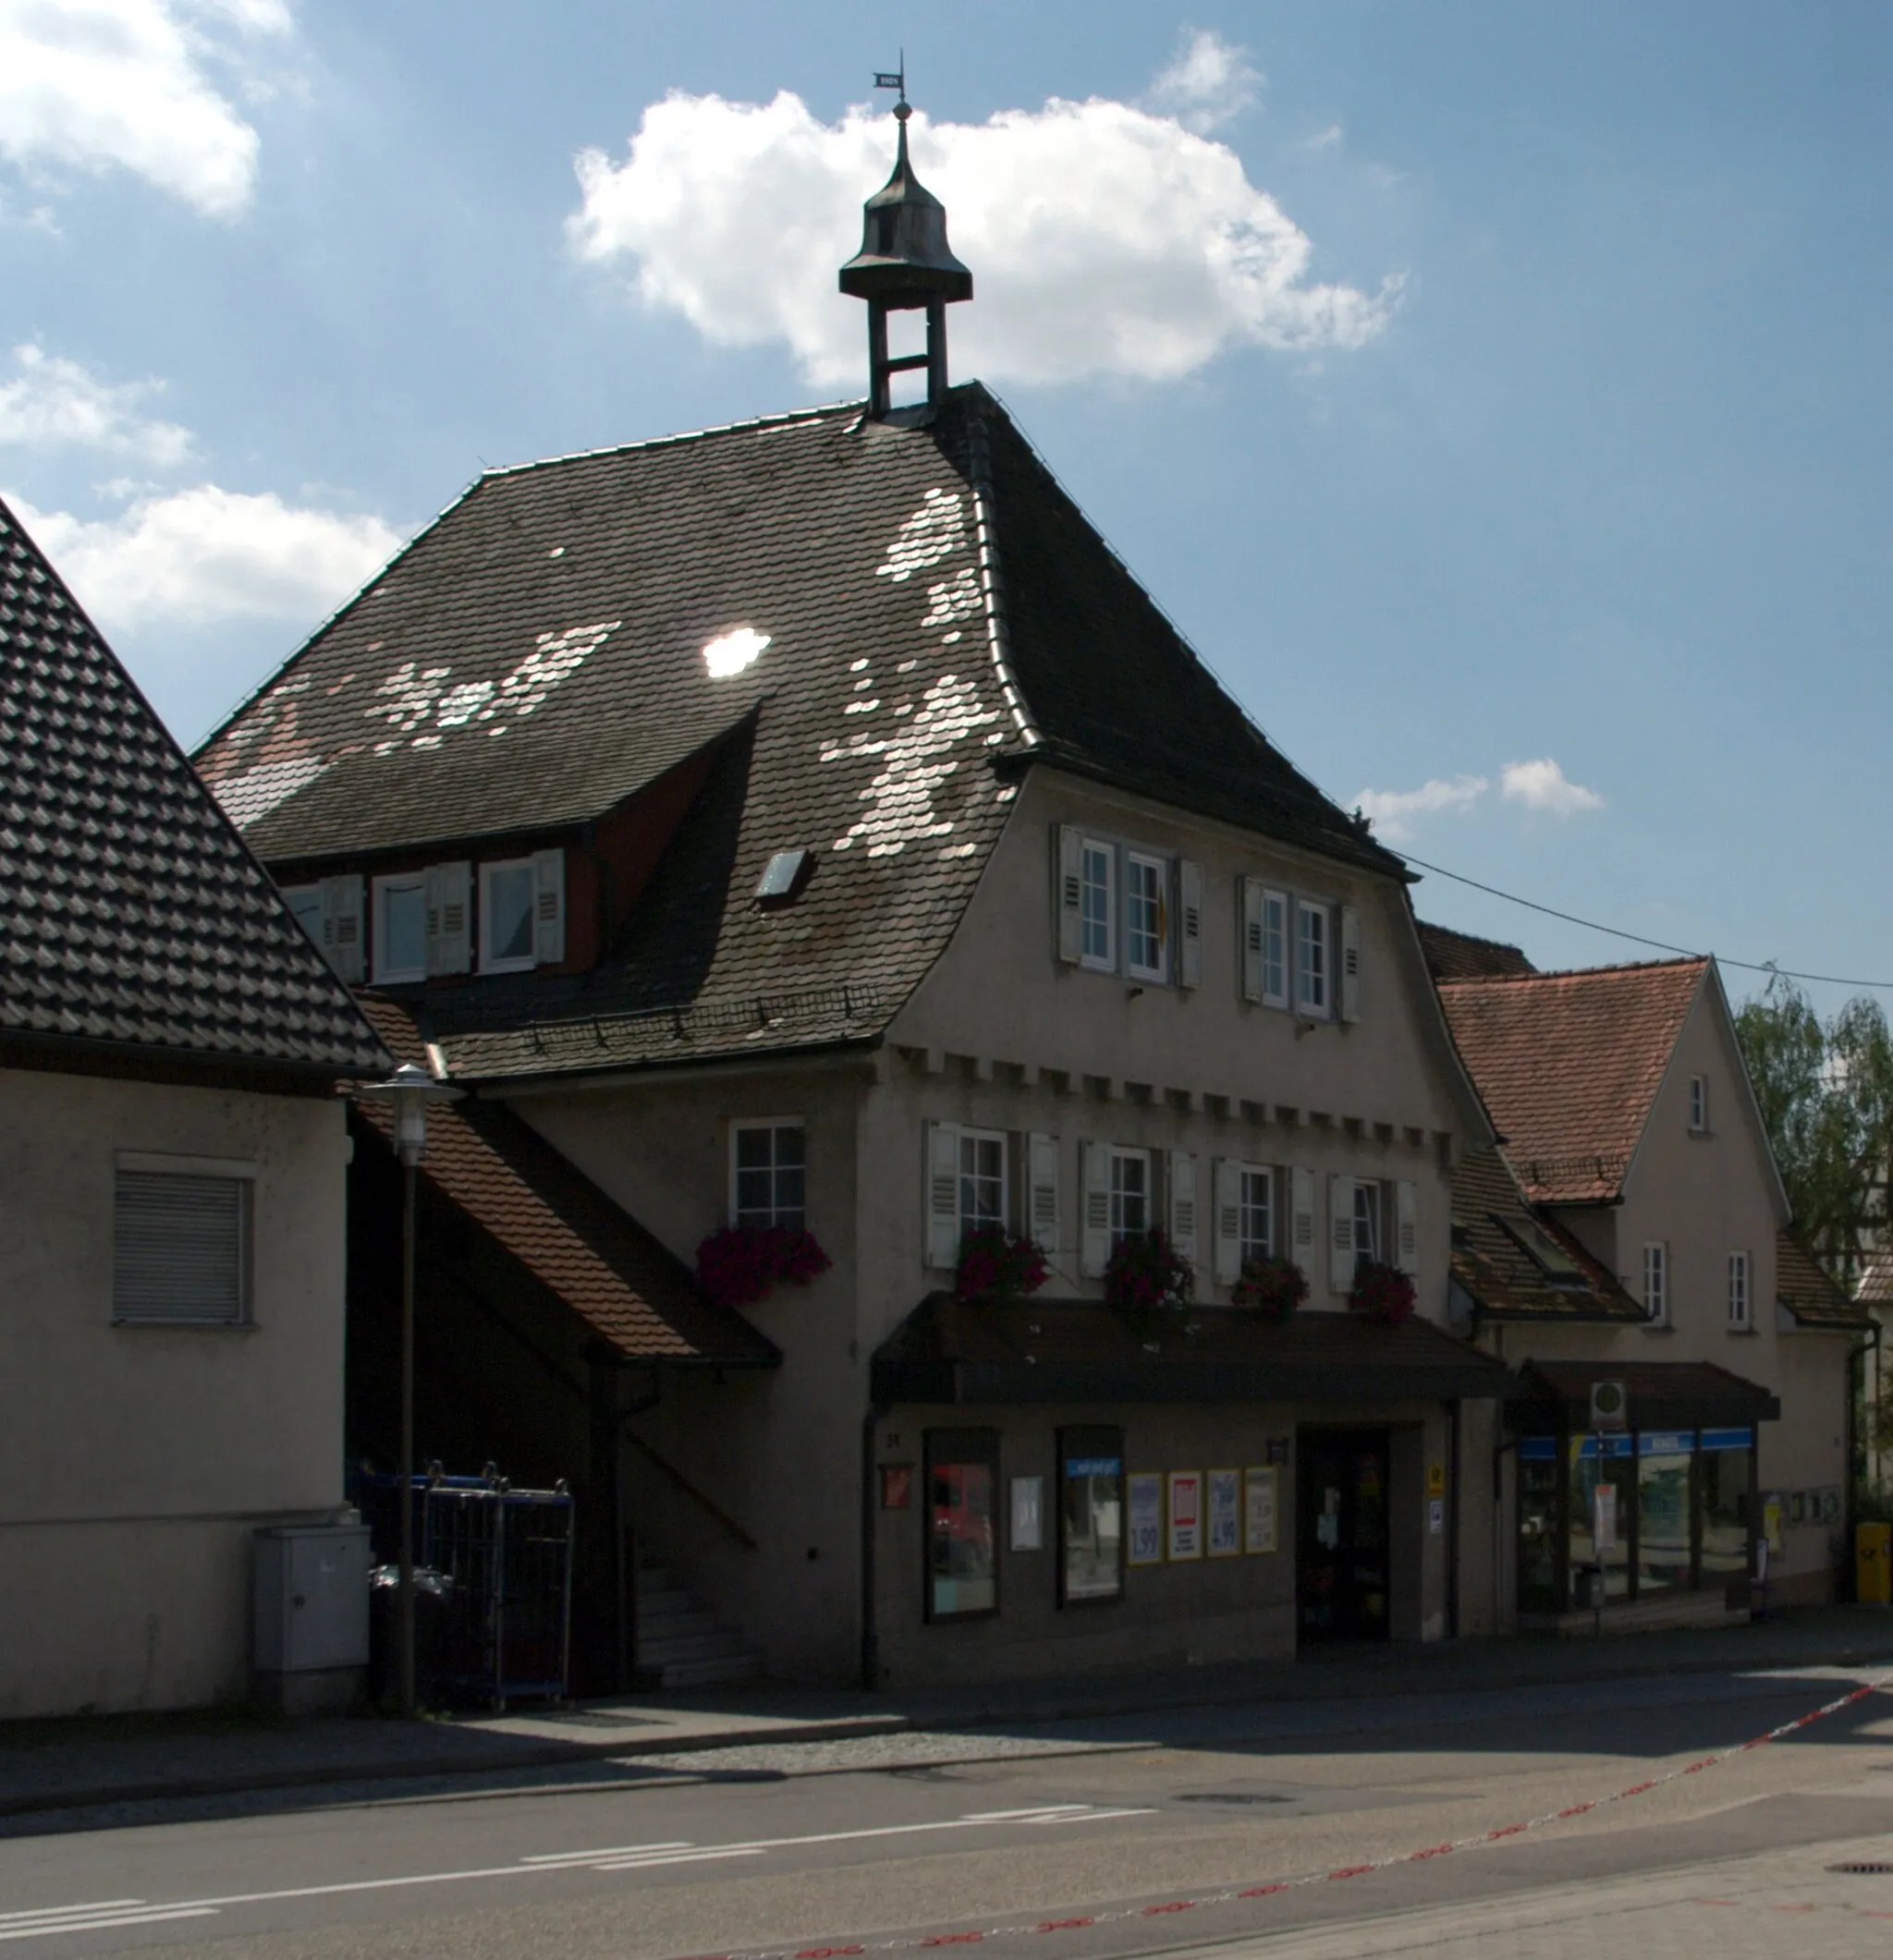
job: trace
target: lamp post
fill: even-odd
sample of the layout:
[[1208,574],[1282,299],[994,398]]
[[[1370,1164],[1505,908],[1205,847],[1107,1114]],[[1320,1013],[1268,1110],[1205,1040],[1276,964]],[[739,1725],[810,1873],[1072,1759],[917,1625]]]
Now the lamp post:
[[365,1086],[360,1094],[387,1099],[393,1103],[395,1140],[403,1173],[403,1216],[399,1467],[400,1528],[397,1634],[399,1708],[404,1720],[416,1715],[415,1620],[413,1491],[414,1455],[416,1224],[417,1173],[425,1150],[427,1104],[434,1100],[454,1100],[460,1091],[436,1081],[424,1068],[405,1063],[385,1082]]

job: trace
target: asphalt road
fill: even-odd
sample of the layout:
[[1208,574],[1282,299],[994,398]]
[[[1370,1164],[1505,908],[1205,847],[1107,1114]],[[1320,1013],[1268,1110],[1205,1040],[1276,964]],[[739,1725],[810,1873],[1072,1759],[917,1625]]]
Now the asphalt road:
[[[1800,1852],[1877,1843],[1893,1863],[1893,1698],[1883,1691],[1788,1739],[1531,1832],[1355,1877],[1264,1892],[1259,1888],[1485,1834],[1648,1781],[1828,1701],[1857,1675],[1812,1671],[1792,1675],[1678,1677],[1442,1698],[1203,1710],[1018,1730],[718,1752],[662,1766],[597,1763],[519,1783],[492,1778],[294,1793],[16,1820],[0,1844],[0,1945],[27,1955],[158,1951],[279,1960],[363,1954],[671,1960],[671,1956],[864,1949],[893,1939],[1054,1949],[1068,1960],[1259,1942],[1269,1950],[1361,1922],[1437,1927],[1455,1913],[1521,1912],[1520,1900],[1591,1894]],[[1893,1922],[1867,1930],[1893,1952]]]

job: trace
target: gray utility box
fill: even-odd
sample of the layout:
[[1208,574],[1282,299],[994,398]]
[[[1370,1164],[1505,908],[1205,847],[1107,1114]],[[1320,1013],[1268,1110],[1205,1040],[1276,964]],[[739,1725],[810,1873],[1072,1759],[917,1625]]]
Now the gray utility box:
[[364,1525],[275,1526],[259,1530],[255,1536],[254,1659],[259,1699],[292,1714],[350,1705],[361,1698],[369,1655],[369,1606],[370,1532]]

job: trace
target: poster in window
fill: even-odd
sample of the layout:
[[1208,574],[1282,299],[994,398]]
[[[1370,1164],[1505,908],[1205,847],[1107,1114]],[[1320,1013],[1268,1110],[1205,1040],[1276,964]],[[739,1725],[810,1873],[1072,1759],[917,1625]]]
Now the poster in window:
[[1010,1549],[1015,1552],[1036,1552],[1044,1549],[1044,1478],[1033,1476],[1013,1478],[1010,1481]]
[[1244,1552],[1249,1554],[1268,1554],[1277,1551],[1277,1470],[1273,1465],[1249,1467],[1244,1473]]
[[996,1439],[988,1432],[934,1432],[928,1437],[927,1493],[927,1613],[930,1621],[997,1611]]
[[882,1509],[907,1510],[911,1503],[914,1467],[910,1463],[882,1464],[880,1470]]
[[1123,1488],[1122,1459],[1118,1453],[1072,1455],[1069,1443],[1061,1458],[1061,1602],[1067,1604],[1117,1599],[1123,1589],[1121,1574]]
[[1167,1554],[1170,1561],[1193,1560],[1203,1556],[1203,1473],[1193,1470],[1168,1472],[1168,1533]]
[[1129,1478],[1130,1538],[1126,1563],[1133,1566],[1155,1565],[1163,1563],[1163,1487],[1161,1476],[1155,1473],[1139,1473]]
[[1211,1557],[1238,1556],[1241,1552],[1241,1472],[1238,1469],[1211,1469],[1207,1474],[1207,1554]]

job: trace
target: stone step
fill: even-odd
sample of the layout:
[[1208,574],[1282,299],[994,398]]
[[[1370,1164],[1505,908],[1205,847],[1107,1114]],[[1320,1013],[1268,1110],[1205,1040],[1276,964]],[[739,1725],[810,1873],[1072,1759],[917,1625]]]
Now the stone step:
[[641,1612],[636,1624],[639,1644],[714,1631],[721,1624],[714,1613],[698,1607],[662,1614],[652,1614]]
[[638,1641],[635,1664],[641,1669],[667,1668],[671,1663],[718,1659],[748,1650],[742,1636],[732,1629],[716,1627],[677,1637]]
[[747,1650],[717,1658],[667,1663],[661,1672],[660,1686],[666,1688],[754,1679],[762,1676],[763,1665],[760,1653]]

